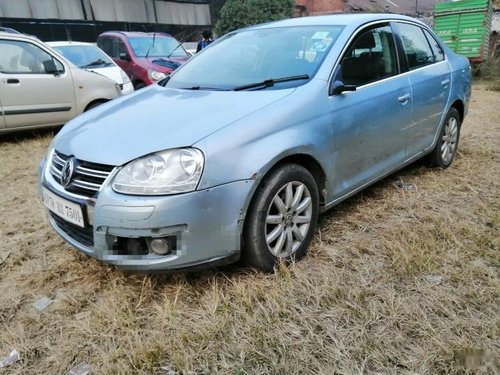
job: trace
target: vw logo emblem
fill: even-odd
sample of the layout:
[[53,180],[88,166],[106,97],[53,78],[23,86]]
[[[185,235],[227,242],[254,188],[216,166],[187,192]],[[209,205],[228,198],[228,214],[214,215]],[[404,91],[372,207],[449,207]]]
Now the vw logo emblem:
[[70,157],[65,163],[62,169],[61,174],[61,184],[64,188],[65,187],[70,183],[73,173],[75,169],[76,161],[74,157]]

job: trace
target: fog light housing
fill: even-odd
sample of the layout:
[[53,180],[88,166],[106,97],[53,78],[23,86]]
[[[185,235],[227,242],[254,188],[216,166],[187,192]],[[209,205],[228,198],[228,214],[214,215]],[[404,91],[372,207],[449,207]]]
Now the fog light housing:
[[150,246],[150,250],[156,254],[161,255],[165,255],[169,254],[172,250],[171,242],[169,239],[165,238],[153,238],[155,239],[151,239]]

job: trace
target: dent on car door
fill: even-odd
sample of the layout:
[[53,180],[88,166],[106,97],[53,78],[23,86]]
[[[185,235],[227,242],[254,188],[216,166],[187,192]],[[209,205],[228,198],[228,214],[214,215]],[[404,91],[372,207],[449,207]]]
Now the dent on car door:
[[333,182],[334,196],[339,197],[391,170],[405,160],[406,129],[410,122],[411,114],[411,92],[408,76],[399,74],[399,67],[394,36],[390,24],[384,24],[362,30],[359,32],[342,58],[340,64],[336,69],[333,79],[334,85],[342,84],[356,87],[356,91],[337,93],[332,95],[330,100],[335,136],[335,148],[336,158]]
[[[63,124],[75,115],[75,98],[73,82],[71,75],[57,59],[38,46],[27,41],[13,40],[0,40],[0,48],[2,52],[2,62],[8,62],[1,73],[0,88],[4,116],[7,129],[11,128]],[[47,72],[47,68],[52,60],[55,64],[57,69],[56,74]]]
[[419,26],[414,24],[398,22],[397,27],[403,50],[401,52],[406,62],[413,94],[412,124],[408,133],[407,156],[412,157],[427,149],[432,145],[445,112],[449,98],[451,85],[451,72],[443,51],[434,37],[426,30]]

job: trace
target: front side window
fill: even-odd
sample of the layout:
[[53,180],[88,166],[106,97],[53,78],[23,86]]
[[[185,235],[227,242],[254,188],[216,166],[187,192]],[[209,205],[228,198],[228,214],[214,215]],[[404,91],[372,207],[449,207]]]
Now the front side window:
[[0,70],[2,73],[19,74],[46,74],[44,63],[53,60],[60,72],[64,70],[63,66],[49,54],[40,48],[28,42],[8,40],[0,40],[0,49],[2,52],[0,55]]
[[336,73],[335,80],[341,81],[346,85],[362,86],[398,74],[398,66],[396,50],[392,31],[390,25],[378,27],[362,32],[356,37],[351,45],[342,59],[340,66]]
[[115,54],[113,50],[113,42],[111,38],[101,37],[97,42],[97,46],[103,50],[108,56],[114,57],[116,58]]
[[434,63],[435,61],[434,55],[430,46],[421,28],[415,25],[404,23],[398,23],[399,34],[400,34],[408,64],[409,70],[413,70]]
[[128,55],[128,51],[126,46],[124,42],[117,38],[116,37],[113,41],[114,45],[114,53],[113,57],[118,58],[120,58],[121,57],[119,56]]
[[172,74],[166,86],[179,88],[216,89],[234,89],[251,86],[256,83],[266,81],[273,84],[259,85],[250,89],[279,89],[298,86],[308,81],[316,72],[338,37],[344,26],[302,26],[300,27],[284,27],[237,31],[229,34],[214,43],[197,55],[187,64],[181,67]]

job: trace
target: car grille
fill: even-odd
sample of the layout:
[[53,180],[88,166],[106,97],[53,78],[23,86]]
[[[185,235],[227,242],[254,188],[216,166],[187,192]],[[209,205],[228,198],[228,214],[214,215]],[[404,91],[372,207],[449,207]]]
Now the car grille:
[[[86,197],[91,197],[95,195],[112,171],[114,167],[107,165],[92,163],[80,160],[76,160],[76,167],[70,182],[65,188],[65,190]],[[61,184],[61,174],[64,166],[69,157],[59,152],[55,151],[52,159],[52,163],[50,169],[50,173],[59,184]]]
[[93,232],[93,227],[89,226],[82,228],[63,219],[57,215],[51,212],[50,214],[55,223],[59,229],[63,231],[73,239],[83,245],[89,247],[93,247],[94,243]]

